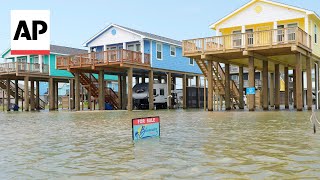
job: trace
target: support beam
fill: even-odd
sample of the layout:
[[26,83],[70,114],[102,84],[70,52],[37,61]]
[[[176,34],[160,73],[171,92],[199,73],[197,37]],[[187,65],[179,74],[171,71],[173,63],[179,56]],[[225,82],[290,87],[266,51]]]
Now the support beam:
[[289,69],[288,67],[284,67],[284,71],[285,77],[284,75],[285,87],[285,109],[289,109],[289,71],[288,73]]
[[54,79],[50,77],[49,82],[49,110],[54,110]]
[[58,88],[58,82],[54,82],[55,88],[54,86],[55,95],[54,93],[55,99],[55,109],[58,110],[59,108],[59,100],[58,91],[59,93]]
[[133,109],[133,100],[132,96],[133,90],[132,91],[133,85],[133,81],[132,83],[133,75],[133,69],[131,68],[129,68],[127,73],[128,75],[128,88],[127,86],[128,90],[128,102],[127,109],[128,111],[132,111]]
[[302,66],[301,55],[302,54],[298,53],[296,55],[296,82],[295,80],[296,88],[296,101],[297,111],[302,111]]
[[231,92],[230,87],[230,64],[227,64],[226,62],[225,67],[225,109],[228,110],[226,111],[231,110],[231,104],[230,99],[231,101],[230,90]]
[[243,69],[243,66],[239,66],[239,109],[244,109],[244,96],[243,92],[244,86]]
[[123,105],[122,104],[122,87],[123,89],[122,84],[122,76],[120,75],[118,75],[118,100],[120,107],[121,110]]
[[99,106],[99,110],[105,110],[105,91],[104,76],[104,70],[100,70],[99,73],[98,79],[99,87],[98,92],[99,90],[98,98]]
[[208,71],[207,75],[208,81],[208,111],[213,111],[213,72],[212,61],[207,61],[208,67]]
[[196,76],[196,81],[197,95],[197,107],[200,108],[200,76]]
[[135,77],[135,83],[138,84],[139,84],[139,77]]
[[31,85],[30,90],[30,110],[33,111],[35,110],[35,96],[34,92],[35,92],[34,86],[34,82],[32,79],[30,82],[30,87]]
[[207,78],[205,77],[204,77],[204,102],[203,100],[204,104],[204,109],[206,112],[207,108],[207,91],[206,93],[207,86],[206,88],[207,84],[206,86],[207,82]]
[[80,80],[79,73],[74,73],[75,82],[74,87],[75,85],[75,109],[76,111],[80,111]]
[[122,87],[121,85],[122,89],[122,110],[126,110],[127,106],[127,79],[126,75],[123,75],[122,78]]
[[167,107],[170,109],[172,109],[172,103],[171,99],[172,100],[171,96],[172,86],[172,76],[170,72],[167,74],[167,86],[168,94],[167,103]]
[[145,75],[142,75],[142,83],[145,83]]
[[312,74],[311,74],[312,72],[313,62],[310,57],[306,57],[306,66],[307,82],[307,100],[308,110],[312,110],[313,99],[312,96]]
[[36,110],[40,110],[40,83],[38,79],[36,82],[36,100],[35,104],[36,102],[36,108],[35,106]]
[[70,79],[69,81],[70,85],[70,91],[69,89],[70,93],[70,97],[69,95],[70,101],[70,110],[76,109],[75,108],[75,91],[74,93],[75,89],[75,84],[74,79]]
[[25,76],[24,79],[24,107],[25,111],[29,111],[29,76]]
[[18,84],[19,86],[18,80],[15,80],[15,98],[14,96],[15,100],[15,104],[18,105],[19,105],[19,88]]
[[279,64],[275,64],[275,109],[280,109],[280,70],[279,66],[280,66]]
[[[254,61],[254,57],[250,56],[249,59],[249,68],[248,77],[249,83],[249,87],[254,88],[255,88],[255,72]],[[253,94],[249,95],[248,96],[248,105],[249,111],[254,111],[255,109],[255,95]]]
[[274,107],[275,103],[274,102],[274,87],[275,87],[274,85],[275,81],[274,77],[274,73],[270,73],[270,86],[269,90],[270,92],[269,96],[270,106],[273,107]]
[[10,95],[10,88],[11,84],[10,81],[11,83],[10,79],[6,79],[6,84],[7,84],[6,88],[6,92],[7,104],[7,111],[10,111],[10,98],[11,100]]
[[263,110],[267,110],[269,109],[268,92],[268,88],[269,84],[268,79],[268,61],[263,61],[263,68],[262,77],[263,75],[262,80],[263,80],[262,84],[263,82],[262,89],[262,94],[263,98],[262,96],[263,102]]
[[183,109],[186,109],[187,107],[187,77],[185,73],[183,76],[183,81],[182,79],[183,83],[182,82],[183,85]]
[[294,106],[294,110],[297,106],[296,105],[297,100],[296,97],[297,97],[296,94],[296,69],[293,69],[293,99],[294,103],[293,101]]
[[150,69],[148,77],[149,79],[148,90],[149,88],[149,110],[153,110],[154,108],[154,102],[153,87],[154,82],[153,71],[151,70]]

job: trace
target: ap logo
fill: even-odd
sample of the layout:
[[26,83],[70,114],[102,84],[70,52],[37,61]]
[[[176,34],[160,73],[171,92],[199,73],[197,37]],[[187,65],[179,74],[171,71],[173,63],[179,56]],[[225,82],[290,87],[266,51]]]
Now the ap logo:
[[11,13],[11,55],[29,55],[33,54],[48,55],[50,54],[50,10],[12,10]]

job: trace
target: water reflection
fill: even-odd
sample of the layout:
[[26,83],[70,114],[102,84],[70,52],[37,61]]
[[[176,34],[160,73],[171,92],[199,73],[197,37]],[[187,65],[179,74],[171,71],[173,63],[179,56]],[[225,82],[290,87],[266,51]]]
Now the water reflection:
[[[267,112],[205,112],[196,110],[180,111],[144,111],[128,112],[124,111],[102,112],[78,112],[0,113],[0,179],[70,178],[91,177],[102,178],[179,178],[183,179],[200,178],[249,178],[253,179],[274,178],[313,178],[320,177],[320,134],[314,134],[309,121],[310,112],[291,112],[287,111]],[[131,118],[147,116],[159,115],[161,119],[161,138],[145,140],[133,144],[131,140]],[[320,118],[320,113],[315,114]]]

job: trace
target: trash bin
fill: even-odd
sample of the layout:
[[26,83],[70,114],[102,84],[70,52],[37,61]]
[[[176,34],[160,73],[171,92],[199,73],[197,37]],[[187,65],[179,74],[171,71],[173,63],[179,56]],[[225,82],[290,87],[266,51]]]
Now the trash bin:
[[10,105],[9,109],[14,111],[18,111],[19,110],[19,106],[16,104],[10,104]]
[[109,103],[105,103],[105,110],[113,110],[113,108],[111,104]]

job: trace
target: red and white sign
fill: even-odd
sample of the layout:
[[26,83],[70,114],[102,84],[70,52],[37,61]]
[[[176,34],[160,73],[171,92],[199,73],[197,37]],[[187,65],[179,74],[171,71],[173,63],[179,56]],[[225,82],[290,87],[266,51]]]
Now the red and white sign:
[[33,54],[46,55],[50,54],[50,10],[11,10],[11,55],[29,55]]
[[133,119],[133,125],[148,124],[158,123],[160,122],[160,118],[158,117],[149,117],[147,118],[141,118]]

